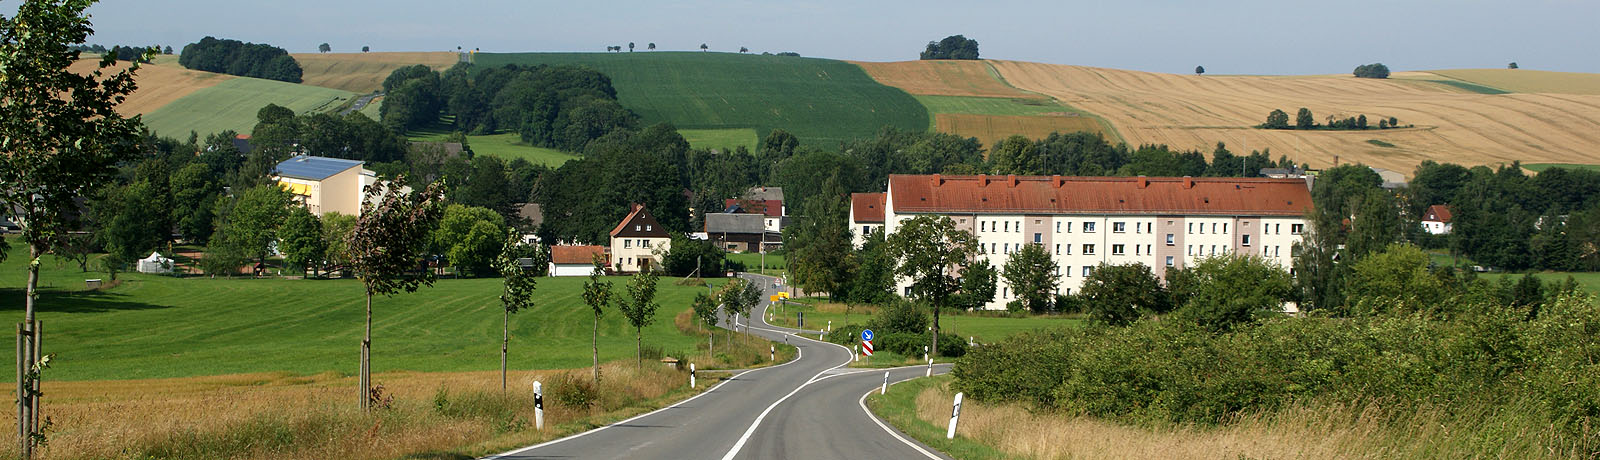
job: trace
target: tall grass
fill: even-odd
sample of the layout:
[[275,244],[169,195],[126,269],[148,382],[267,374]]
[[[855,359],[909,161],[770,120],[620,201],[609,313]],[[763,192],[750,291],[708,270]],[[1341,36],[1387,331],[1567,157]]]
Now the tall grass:
[[[657,408],[695,392],[687,387],[687,372],[658,365],[636,366],[630,359],[602,365],[602,379],[591,404],[564,404],[547,395],[564,391],[563,385],[590,384],[588,369],[512,372],[509,392],[500,392],[497,372],[431,373],[393,372],[374,377],[394,399],[390,407],[364,415],[355,405],[355,379],[330,373],[308,376],[274,373],[148,380],[45,383],[50,402],[45,412],[52,421],[42,459],[217,459],[319,459],[468,458],[553,439]],[[545,430],[535,430],[532,385],[535,380],[543,382],[546,393]],[[4,442],[0,457],[15,457],[15,446]],[[14,424],[14,415],[0,420],[0,424]]]
[[[1151,428],[1125,425],[1089,417],[1073,417],[1047,411],[1037,411],[1020,404],[987,404],[969,399],[963,404],[957,438],[992,448],[1007,456],[1035,459],[1088,458],[1103,459],[1333,458],[1352,459],[1447,458],[1588,459],[1591,447],[1544,422],[1542,417],[1506,411],[1499,405],[1471,404],[1445,408],[1369,401],[1358,405],[1323,402],[1295,405],[1273,412],[1244,415],[1225,425],[1205,427],[1184,425]],[[920,429],[905,429],[918,438],[932,434],[943,441],[943,427],[949,420],[953,395],[947,376],[899,384],[893,390],[916,392],[913,409],[910,398],[873,398],[879,414],[914,409]]]
[[716,329],[714,337],[709,336],[713,331],[699,324],[691,309],[687,309],[674,316],[674,325],[684,334],[701,337],[701,341],[695,348],[695,353],[674,357],[680,359],[680,367],[686,370],[691,362],[699,369],[738,369],[763,367],[792,360],[797,356],[796,347],[783,343],[774,343],[760,337],[745,333],[736,333],[723,329]]

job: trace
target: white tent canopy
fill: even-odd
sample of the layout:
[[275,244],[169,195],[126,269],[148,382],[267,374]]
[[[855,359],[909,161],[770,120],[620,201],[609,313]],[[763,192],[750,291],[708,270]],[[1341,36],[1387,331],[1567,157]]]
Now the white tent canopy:
[[153,252],[149,257],[139,260],[137,266],[137,271],[142,273],[163,274],[172,272],[173,263],[172,259],[160,255],[159,252]]

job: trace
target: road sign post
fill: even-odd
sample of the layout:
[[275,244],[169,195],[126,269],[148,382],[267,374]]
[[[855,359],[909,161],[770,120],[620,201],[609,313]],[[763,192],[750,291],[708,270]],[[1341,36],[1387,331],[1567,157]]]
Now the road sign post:
[[696,375],[695,364],[691,362],[690,367],[690,380],[691,388],[696,388]]
[[542,385],[539,381],[532,382],[535,395],[535,415],[536,429],[541,431],[544,423],[543,410]]
[[955,395],[952,415],[950,419],[947,431],[947,439],[953,439],[956,429],[964,394],[959,392]]

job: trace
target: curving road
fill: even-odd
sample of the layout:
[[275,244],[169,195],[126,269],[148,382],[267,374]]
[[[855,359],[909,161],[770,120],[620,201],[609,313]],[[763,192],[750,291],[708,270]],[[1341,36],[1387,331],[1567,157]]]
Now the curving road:
[[[705,392],[668,407],[584,433],[487,457],[492,460],[653,458],[666,459],[827,459],[831,458],[940,459],[951,458],[905,436],[870,414],[862,401],[867,393],[880,389],[886,369],[866,370],[846,368],[852,353],[841,346],[793,335],[799,330],[772,326],[763,321],[767,304],[764,300],[744,322],[752,334],[794,345],[800,350],[795,360],[777,366],[740,372]],[[925,366],[888,370],[891,383],[925,375]],[[741,275],[765,285],[769,295],[775,293],[770,276]],[[934,373],[947,372],[947,365],[937,365]]]

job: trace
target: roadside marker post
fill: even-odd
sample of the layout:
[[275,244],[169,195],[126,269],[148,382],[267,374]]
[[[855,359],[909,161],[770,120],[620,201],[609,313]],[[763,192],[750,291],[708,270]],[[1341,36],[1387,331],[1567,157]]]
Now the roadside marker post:
[[885,370],[884,377],[882,386],[880,390],[880,395],[886,394],[886,390],[889,379],[889,372]]
[[926,370],[925,377],[931,377],[931,373],[933,366],[933,361],[930,357],[927,361],[927,366]]
[[532,382],[535,395],[535,415],[536,429],[541,431],[544,423],[543,410],[542,385],[539,381]]
[[829,320],[827,324],[827,331],[830,331],[831,333],[831,320]]
[[857,346],[853,346],[853,362],[858,362],[861,354],[859,345],[855,345]]
[[956,429],[959,415],[963,399],[964,393],[958,392],[954,399],[954,407],[947,431],[947,439],[953,439]]
[[773,346],[769,346],[770,361],[774,361],[775,363],[775,345]]
[[691,362],[690,367],[690,380],[691,388],[696,388],[696,375],[695,364]]

